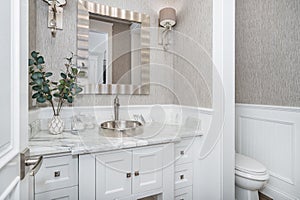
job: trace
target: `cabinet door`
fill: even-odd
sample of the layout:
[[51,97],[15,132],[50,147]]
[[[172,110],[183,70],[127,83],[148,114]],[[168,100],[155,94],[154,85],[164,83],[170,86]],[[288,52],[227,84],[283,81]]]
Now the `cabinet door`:
[[162,188],[162,173],[163,161],[162,163],[163,147],[161,146],[151,146],[153,147],[148,147],[140,149],[133,150],[133,193],[145,192],[145,191]]
[[119,152],[100,154],[96,156],[96,199],[103,200],[109,200],[118,198],[126,196],[131,194],[131,174],[132,168],[131,170],[132,152],[130,151],[119,151]]

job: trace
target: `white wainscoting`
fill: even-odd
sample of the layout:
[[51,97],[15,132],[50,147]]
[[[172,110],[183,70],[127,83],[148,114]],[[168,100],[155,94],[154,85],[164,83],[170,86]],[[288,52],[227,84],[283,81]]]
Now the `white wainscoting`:
[[300,200],[300,108],[272,106],[241,104],[236,104],[236,151],[254,158],[265,165],[268,169],[270,173],[270,180],[265,189],[261,191],[276,200]]

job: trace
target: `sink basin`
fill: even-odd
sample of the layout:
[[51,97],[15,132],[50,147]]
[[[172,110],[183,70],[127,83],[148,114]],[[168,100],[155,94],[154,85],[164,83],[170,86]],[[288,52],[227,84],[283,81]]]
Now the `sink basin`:
[[143,124],[138,121],[127,120],[125,121],[119,120],[121,121],[108,121],[101,123],[100,129],[100,133],[105,136],[108,137],[130,137],[139,135],[143,133]]

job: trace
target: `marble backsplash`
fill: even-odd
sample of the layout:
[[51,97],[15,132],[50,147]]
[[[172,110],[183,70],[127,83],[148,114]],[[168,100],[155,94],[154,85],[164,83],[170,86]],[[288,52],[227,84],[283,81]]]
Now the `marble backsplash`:
[[[157,122],[173,125],[181,125],[190,127],[194,127],[198,130],[205,133],[208,131],[210,124],[212,113],[212,109],[200,108],[175,105],[134,105],[120,107],[120,119],[127,120],[131,119],[134,120],[134,115],[138,115],[142,114],[146,122],[146,123]],[[65,123],[65,131],[73,131],[87,129],[94,129],[100,124],[105,121],[111,120],[114,118],[113,113],[113,106],[95,106],[93,107],[64,107],[61,113],[61,116]],[[50,106],[45,108],[35,109],[29,111],[29,138],[33,137],[37,133],[42,130],[48,130],[48,123],[53,114]]]

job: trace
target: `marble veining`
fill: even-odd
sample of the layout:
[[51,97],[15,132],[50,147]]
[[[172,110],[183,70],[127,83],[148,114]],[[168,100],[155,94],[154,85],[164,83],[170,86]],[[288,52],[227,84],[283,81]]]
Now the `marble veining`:
[[203,135],[203,132],[196,129],[178,125],[171,125],[154,122],[145,125],[143,134],[133,137],[114,138],[102,136],[100,130],[97,128],[84,130],[73,133],[69,132],[64,132],[58,135],[52,135],[47,132],[49,131],[41,131],[29,140],[29,145],[32,156],[41,155],[45,155],[63,153],[69,153],[73,155],[109,151],[143,146],[150,145],[180,141],[182,138],[189,137],[195,137]]
[[[80,107],[64,108],[63,112],[61,113],[66,125],[63,133],[59,135],[50,135],[47,129],[47,123],[53,114],[51,108],[43,108],[29,111],[29,122],[30,126],[39,126],[30,138],[29,143],[32,155],[48,155],[61,153],[74,154],[81,154],[117,150],[148,145],[175,142],[187,137],[198,137],[207,135],[210,127],[213,110],[211,109],[172,105],[142,105],[120,106],[120,120],[126,120],[133,119],[132,114],[143,114],[146,121],[143,134],[135,137],[117,138],[105,137],[100,134],[98,127],[102,122],[110,120],[113,113],[113,106],[85,107]],[[81,122],[85,123],[88,121],[88,126],[85,125],[76,127],[85,127],[81,130],[71,132],[72,125],[71,118],[81,118]]]

